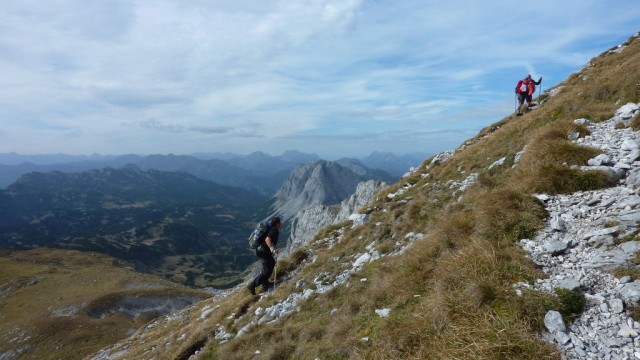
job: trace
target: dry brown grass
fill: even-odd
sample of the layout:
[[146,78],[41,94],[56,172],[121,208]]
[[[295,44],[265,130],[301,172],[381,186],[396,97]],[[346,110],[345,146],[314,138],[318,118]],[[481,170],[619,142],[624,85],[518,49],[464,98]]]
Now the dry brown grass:
[[563,193],[568,193],[581,190],[591,190],[611,186],[611,181],[606,174],[596,171],[581,171],[570,166],[575,165],[586,165],[588,159],[592,158],[601,153],[599,150],[574,144],[567,140],[568,134],[573,131],[581,131],[568,122],[561,122],[557,124],[547,125],[538,131],[527,146],[527,150],[509,180],[520,192],[527,193],[543,192],[552,194]]
[[587,160],[601,153],[600,150],[577,145],[567,140],[570,133],[575,132],[584,132],[583,126],[577,126],[571,123],[571,122],[563,122],[553,123],[543,127],[533,135],[531,140],[527,147],[527,151],[523,158],[523,162],[532,164],[528,166],[552,163],[557,164],[578,165],[586,165]]
[[[528,317],[543,314],[549,302],[530,303],[527,311],[510,303],[520,301],[512,292],[504,292],[515,279],[534,278],[534,273],[530,267],[523,264],[520,254],[499,250],[486,240],[471,240],[460,250],[443,252],[432,269],[430,279],[420,284],[423,289],[408,293],[401,299],[393,299],[395,307],[390,318],[375,327],[372,344],[362,346],[360,358],[375,359],[436,358],[440,359],[461,358],[478,359],[511,358],[520,359],[539,358],[558,359],[551,347],[539,343],[532,331],[537,324]],[[401,292],[402,285],[384,284],[389,293]],[[415,271],[411,268],[400,271]]]
[[631,128],[637,131],[640,130],[640,115],[636,115],[632,120],[630,124],[630,128]]
[[479,201],[476,210],[476,214],[478,221],[477,230],[480,237],[494,241],[501,241],[506,240],[510,242],[520,239],[533,237],[537,231],[542,228],[542,219],[546,216],[546,212],[541,204],[534,198],[528,195],[510,188],[506,188],[489,192]]

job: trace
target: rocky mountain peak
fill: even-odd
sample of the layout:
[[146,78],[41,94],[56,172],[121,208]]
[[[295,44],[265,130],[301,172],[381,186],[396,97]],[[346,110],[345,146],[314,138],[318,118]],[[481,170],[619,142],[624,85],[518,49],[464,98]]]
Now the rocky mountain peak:
[[337,162],[318,160],[307,164],[296,167],[276,194],[274,208],[285,220],[293,217],[300,211],[315,205],[330,205],[337,204],[354,194],[359,183],[371,179],[378,179],[382,176],[367,170],[363,165],[354,170],[353,166],[347,167]]
[[284,254],[289,254],[309,241],[315,234],[320,229],[325,226],[338,223],[349,219],[352,215],[357,214],[359,209],[374,200],[377,193],[389,185],[379,180],[370,180],[358,184],[355,193],[348,198],[343,200],[339,205],[330,206],[318,204],[297,213],[292,220],[291,231]]

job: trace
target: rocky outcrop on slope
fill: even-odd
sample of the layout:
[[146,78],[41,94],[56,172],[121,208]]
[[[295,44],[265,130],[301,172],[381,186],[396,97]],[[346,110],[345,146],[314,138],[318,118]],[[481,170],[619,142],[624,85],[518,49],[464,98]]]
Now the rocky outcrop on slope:
[[360,208],[374,200],[376,194],[387,186],[385,182],[374,180],[358,183],[355,193],[348,198],[342,201],[339,206],[315,205],[296,214],[292,221],[291,233],[284,254],[289,254],[309,241],[319,229],[325,226],[338,223],[349,219],[351,215],[357,213]]
[[316,205],[330,205],[337,204],[354,193],[359,183],[364,181],[381,178],[375,174],[364,170],[364,166],[355,171],[353,164],[347,167],[335,162],[320,160],[295,168],[275,196],[274,210],[285,220],[290,219],[300,211]]
[[[640,133],[627,128],[621,128],[620,123],[628,125],[632,118],[640,116],[640,104],[627,104],[619,109],[611,120],[592,125],[588,120],[580,119],[575,121],[589,126],[591,134],[584,138],[574,139],[576,143],[601,149],[604,153],[589,161],[590,165],[583,168],[604,171],[620,179],[616,186],[601,190],[554,196],[539,195],[550,215],[545,229],[534,239],[521,239],[521,245],[530,252],[532,258],[550,277],[538,281],[532,288],[553,293],[555,288],[578,289],[584,293],[586,300],[584,311],[571,323],[565,323],[558,312],[550,311],[544,319],[548,330],[543,336],[560,349],[564,359],[640,359],[640,323],[630,316],[629,307],[636,305],[640,297],[640,280],[625,276],[618,278],[612,274],[612,270],[637,266],[637,255],[640,251],[639,223],[640,216]],[[531,287],[525,284],[517,284],[526,287]]]

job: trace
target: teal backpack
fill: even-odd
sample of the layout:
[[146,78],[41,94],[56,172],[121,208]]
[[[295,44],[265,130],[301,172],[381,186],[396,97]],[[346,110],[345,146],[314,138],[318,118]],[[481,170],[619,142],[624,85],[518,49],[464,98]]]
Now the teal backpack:
[[270,227],[268,222],[261,222],[257,224],[255,229],[251,234],[248,239],[249,247],[250,249],[255,250],[263,243],[266,238],[269,231]]

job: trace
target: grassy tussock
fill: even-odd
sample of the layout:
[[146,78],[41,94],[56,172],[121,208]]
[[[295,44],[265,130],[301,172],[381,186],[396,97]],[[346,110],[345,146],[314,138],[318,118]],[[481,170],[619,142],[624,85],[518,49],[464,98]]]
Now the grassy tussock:
[[288,275],[299,267],[304,261],[308,259],[309,255],[306,249],[302,248],[297,249],[291,254],[285,258],[281,257],[277,259],[277,277],[284,277]]
[[555,194],[594,190],[611,186],[611,179],[604,173],[600,171],[582,171],[561,166],[555,165],[545,165],[534,169],[531,173],[532,176],[523,181],[522,185],[530,192]]
[[523,162],[527,162],[533,165],[540,164],[549,164],[547,163],[574,165],[586,165],[587,160],[601,153],[601,150],[580,146],[568,141],[568,137],[571,133],[576,131],[581,133],[585,132],[584,127],[575,125],[570,122],[565,121],[547,125],[536,132],[527,146],[527,150],[523,158]]
[[541,219],[547,215],[541,203],[534,198],[513,189],[500,189],[486,194],[478,204],[477,209],[477,214],[478,221],[477,228],[479,236],[483,238],[499,242],[505,240],[510,242],[525,238],[532,238],[543,226]]
[[433,237],[437,239],[437,243],[444,249],[453,249],[459,247],[468,241],[474,230],[475,224],[475,215],[470,211],[461,211],[450,214],[443,219],[440,220],[437,226],[432,233]]
[[640,116],[635,116],[632,120],[630,124],[630,127],[635,130],[638,131],[640,130]]
[[315,235],[313,240],[310,242],[313,243],[317,241],[317,240],[329,237],[337,237],[338,235],[336,231],[346,226],[349,222],[343,222],[336,224],[327,226],[323,228]]
[[520,192],[529,193],[541,192],[553,194],[562,193],[568,193],[583,190],[591,190],[611,186],[611,181],[606,174],[596,171],[582,171],[569,167],[573,165],[586,165],[587,161],[601,153],[598,149],[591,148],[577,145],[566,140],[569,133],[576,130],[571,123],[560,123],[547,126],[540,130],[528,145],[526,151],[511,178],[511,183],[515,184]]

